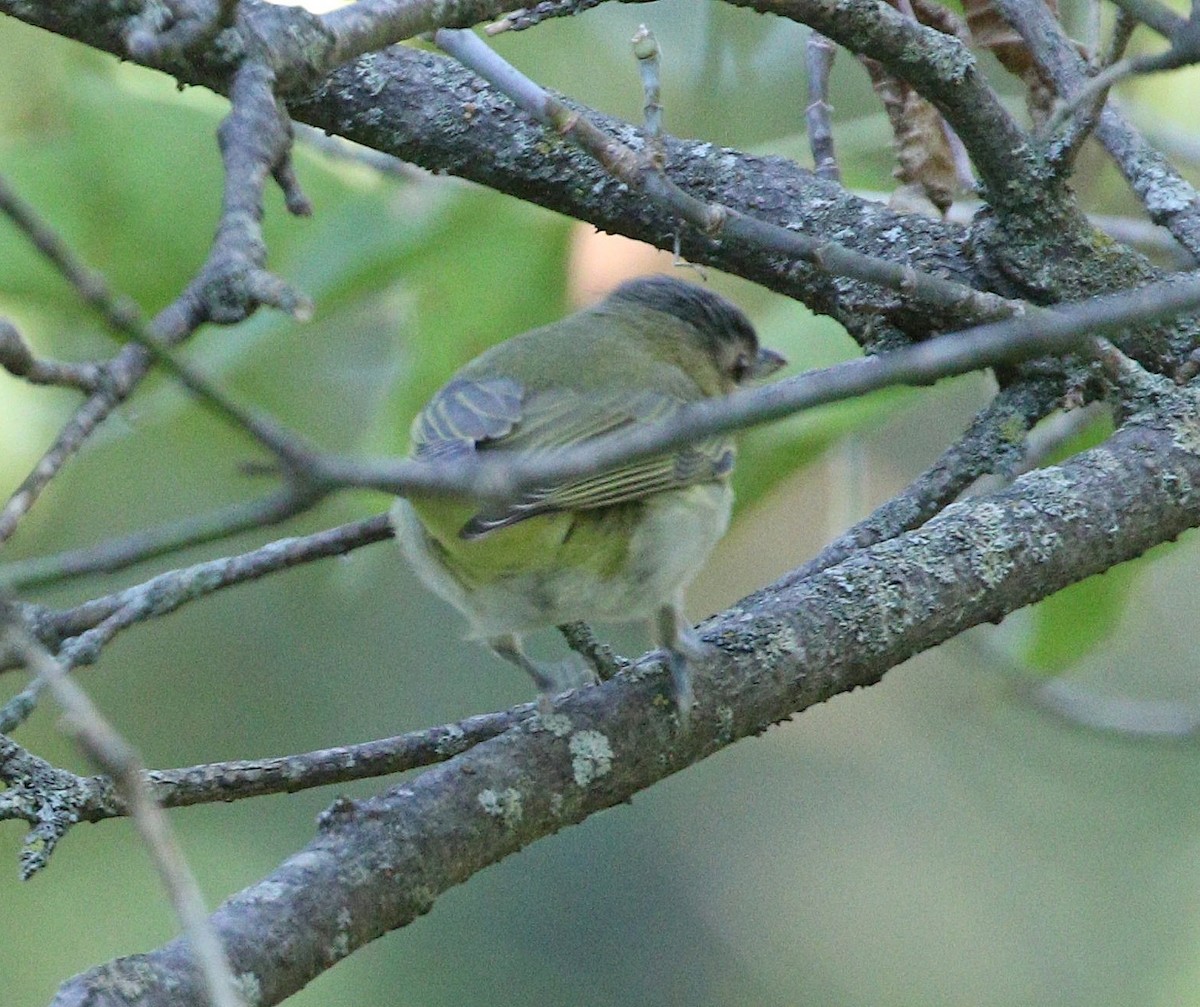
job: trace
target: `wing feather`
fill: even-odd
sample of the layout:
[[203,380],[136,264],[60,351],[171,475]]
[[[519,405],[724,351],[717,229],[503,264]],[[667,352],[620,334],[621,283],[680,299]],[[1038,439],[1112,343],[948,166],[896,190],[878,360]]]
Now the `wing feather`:
[[[529,394],[521,382],[505,377],[477,379],[456,378],[436,393],[412,425],[413,455],[425,459],[450,459],[470,454],[512,451],[524,459],[550,456],[632,425],[666,419],[685,403],[682,399],[655,390],[631,397],[627,389],[600,396],[567,388]],[[503,508],[480,511],[461,528],[460,537],[475,538],[541,514],[608,507],[639,500],[656,493],[726,478],[733,466],[733,443],[715,438],[660,457],[643,460],[595,475],[535,489]]]
[[411,434],[414,455],[420,459],[449,458],[474,452],[478,446],[494,441],[499,441],[509,434],[521,420],[523,389],[518,381],[503,377],[483,380],[455,379],[438,391],[414,421]]
[[[461,538],[475,538],[541,514],[608,507],[636,501],[656,493],[724,479],[732,469],[734,454],[732,442],[715,438],[660,457],[642,460],[599,474],[533,490],[503,508],[481,511],[460,530]],[[487,449],[520,451],[522,458],[547,457],[635,424],[666,419],[685,403],[680,399],[658,392],[643,393],[631,399],[628,392],[599,396],[557,390],[551,395],[534,395],[526,402],[523,415],[510,434],[487,445]]]

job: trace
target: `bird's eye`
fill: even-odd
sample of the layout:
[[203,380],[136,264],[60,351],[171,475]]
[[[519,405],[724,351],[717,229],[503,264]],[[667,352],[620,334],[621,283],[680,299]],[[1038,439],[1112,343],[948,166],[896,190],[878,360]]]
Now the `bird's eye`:
[[749,357],[744,353],[740,353],[731,366],[731,375],[736,382],[741,383],[746,377],[750,371],[751,365]]

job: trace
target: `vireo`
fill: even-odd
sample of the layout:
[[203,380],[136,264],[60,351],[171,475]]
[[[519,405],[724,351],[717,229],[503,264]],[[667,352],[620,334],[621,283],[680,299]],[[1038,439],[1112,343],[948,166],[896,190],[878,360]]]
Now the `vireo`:
[[[523,651],[521,636],[531,631],[572,621],[648,622],[655,643],[667,650],[677,708],[685,717],[693,703],[688,661],[703,654],[702,644],[682,612],[682,594],[727,528],[733,498],[729,483],[736,453],[732,438],[715,437],[652,459],[630,463],[596,475],[541,487],[499,509],[463,500],[417,496],[398,500],[390,515],[402,549],[423,583],[466,615],[472,636],[529,673],[538,686],[544,711],[551,697],[572,683],[558,666],[534,661]],[[665,275],[627,281],[599,303],[557,322],[516,336],[472,359],[433,397],[411,425],[411,452],[416,459],[450,460],[481,455],[532,459],[643,423],[663,419],[686,403],[727,394],[750,381],[774,373],[785,361],[780,355],[759,347],[754,327],[735,305],[707,289]]]

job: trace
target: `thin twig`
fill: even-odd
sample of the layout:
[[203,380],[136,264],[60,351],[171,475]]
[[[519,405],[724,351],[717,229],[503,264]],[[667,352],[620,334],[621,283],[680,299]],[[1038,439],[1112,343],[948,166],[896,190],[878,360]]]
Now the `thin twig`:
[[1177,315],[1200,306],[1200,276],[1181,280],[1166,280],[1116,294],[1059,306],[1054,310],[1030,309],[1025,315],[934,339],[921,344],[812,371],[764,387],[682,406],[669,421],[638,426],[535,461],[511,458],[498,451],[463,462],[422,462],[392,459],[371,461],[324,456],[318,460],[322,479],[332,484],[370,487],[404,495],[414,493],[458,495],[490,499],[510,499],[529,486],[595,474],[617,465],[654,456],[709,436],[731,433],[818,406],[900,384],[922,385],[981,368],[1070,352],[1097,334],[1114,332]]
[[[1105,104],[1095,128],[1096,136],[1147,209],[1152,220],[1167,227],[1185,249],[1196,259],[1200,259],[1200,199],[1195,190],[1174,168],[1160,152],[1156,150],[1109,104]],[[1044,3],[1026,3],[1021,0],[996,0],[997,8],[1006,21],[1018,31],[1039,67],[1053,83],[1059,94],[1069,100],[1087,81],[1084,63],[1060,24]]]
[[976,56],[961,39],[918,23],[886,4],[868,0],[841,0],[833,4],[822,0],[726,0],[734,5],[769,12],[809,25],[853,53],[880,61],[892,75],[904,80],[937,107],[964,142],[982,176],[989,203],[1003,215],[1027,215],[1038,206],[1063,212],[1060,200],[1040,184],[1038,156],[1029,143],[1029,137],[1009,113],[981,71]]
[[[71,668],[96,662],[103,648],[120,632],[141,621],[171,613],[187,603],[224,588],[251,581],[286,568],[344,553],[391,536],[391,529],[385,516],[381,516],[323,531],[304,538],[282,539],[245,554],[227,557],[168,572],[120,592],[99,598],[58,614],[43,614],[38,629],[44,643],[58,646],[58,658]],[[0,733],[7,733],[28,718],[35,708],[41,692],[41,679],[36,679],[0,707]],[[0,672],[13,667],[0,657]]]
[[262,267],[265,251],[261,227],[265,166],[283,187],[289,210],[302,215],[310,209],[289,170],[290,120],[273,95],[274,74],[259,64],[245,63],[235,73],[230,89],[232,109],[218,130],[226,174],[220,222],[206,264],[179,297],[143,328],[134,302],[112,294],[99,274],[83,265],[0,177],[0,211],[9,216],[75,287],[86,302],[96,307],[110,324],[122,331],[144,331],[146,345],[127,345],[107,366],[106,380],[73,414],[35,467],[0,510],[0,543],[6,541],[49,483],[98,426],[127,397],[151,368],[153,349],[178,345],[207,320],[225,324],[242,320],[263,304],[270,304],[301,318],[312,312],[309,301]]
[[807,85],[807,102],[805,112],[808,139],[816,176],[836,182],[841,182],[841,173],[836,159],[831,121],[832,107],[828,99],[830,76],[836,54],[836,48],[833,41],[811,28],[805,46],[805,61]]
[[103,384],[105,371],[103,365],[92,363],[70,363],[35,357],[31,349],[15,326],[5,319],[0,319],[0,366],[14,376],[36,385],[53,386],[77,389],[86,393],[93,393]]
[[639,157],[632,149],[604,133],[588,119],[562,103],[502,59],[472,32],[442,29],[434,35],[436,43],[514,101],[518,106],[584,149],[618,179],[666,207],[709,237],[744,241],[759,248],[790,256],[830,273],[871,283],[902,292],[915,303],[961,312],[961,316],[978,322],[1007,316],[1019,309],[1017,303],[917,270],[854,251],[835,242],[815,238],[751,217],[725,206],[706,202],[683,191],[649,160]]
[[[161,807],[170,808],[236,801],[390,775],[441,763],[518,725],[535,714],[535,705],[526,703],[505,710],[471,716],[460,721],[410,732],[399,736],[278,757],[211,763],[173,769],[144,771],[143,782]],[[21,819],[40,826],[49,807],[68,807],[72,821],[56,821],[52,836],[54,843],[74,822],[95,822],[130,815],[130,804],[108,777],[83,778],[49,765],[0,735],[0,777],[21,787],[19,799],[0,798],[0,820]],[[36,838],[43,843],[52,837],[43,832]]]
[[132,345],[126,347],[105,366],[106,378],[75,411],[34,467],[13,493],[0,511],[0,545],[10,538],[22,519],[61,469],[112,411],[125,399],[150,368],[150,359],[141,346]]
[[979,496],[998,491],[1020,476],[1042,466],[1068,442],[1093,425],[1102,417],[1111,414],[1110,403],[1097,401],[1053,415],[1029,431],[1022,446],[1022,458],[1015,464],[997,467],[996,471],[977,480],[970,488],[967,496]]
[[1114,0],[1117,6],[1138,22],[1146,25],[1159,34],[1169,39],[1183,31],[1187,23],[1185,19],[1157,0]]
[[1002,390],[974,419],[969,427],[957,441],[945,450],[933,465],[867,517],[840,535],[788,576],[787,584],[809,578],[862,550],[921,526],[951,503],[989,472],[1014,470],[1022,457],[1023,445],[1013,438],[1018,431],[1027,431],[1059,404],[1060,390],[1055,384],[1020,382]]
[[644,122],[651,158],[659,167],[665,163],[665,153],[663,141],[663,109],[661,103],[660,52],[656,36],[642,23],[635,33],[631,41],[643,87],[644,99]]
[[347,161],[364,165],[378,172],[401,180],[414,182],[427,181],[433,177],[431,173],[399,158],[301,123],[294,123],[293,128],[297,140],[325,155]]
[[94,662],[100,649],[114,634],[136,622],[169,614],[188,603],[229,587],[246,583],[280,571],[322,559],[344,555],[356,549],[391,538],[392,532],[386,516],[381,515],[304,536],[280,539],[246,553],[215,559],[161,574],[142,583],[42,619],[42,632],[63,641],[62,650],[72,666]]
[[[463,27],[493,18],[506,13],[515,6],[512,0],[441,0],[431,3],[426,0],[358,0],[320,16],[320,24],[333,41],[322,63],[328,71],[363,54],[377,51],[395,43],[434,31],[445,26]],[[577,7],[594,6],[602,0],[565,0]]]
[[1099,55],[1098,66],[1102,68],[1113,65],[1123,57],[1139,22],[1123,8],[1118,10],[1114,25],[1106,49]]
[[239,502],[211,511],[121,537],[112,538],[92,546],[0,564],[0,594],[24,591],[94,574],[110,574],[155,558],[195,546],[231,537],[245,531],[277,525],[310,509],[315,500],[303,483],[292,481],[262,499]]
[[1047,679],[1044,671],[1032,668],[1009,648],[1000,644],[992,633],[964,635],[955,644],[972,649],[976,663],[983,667],[992,667],[1011,683],[1017,695],[1026,698],[1031,705],[1069,724],[1096,732],[1112,733],[1137,739],[1182,740],[1193,738],[1200,730],[1200,709],[1184,701],[1140,699],[1127,696],[1101,694],[1087,684],[1069,675]]
[[[36,678],[22,690],[7,700],[0,708],[0,734],[7,734],[26,721],[36,708],[44,686],[44,680]],[[11,661],[6,660],[4,664],[11,665]]]
[[610,646],[601,642],[596,636],[589,625],[582,621],[561,624],[557,628],[571,649],[585,658],[601,681],[607,681],[623,670],[631,666],[633,662],[616,654]]
[[[1166,228],[1140,217],[1098,214],[1088,214],[1088,220],[1092,225],[1117,241],[1142,251],[1171,257],[1180,270],[1193,264],[1193,259]],[[947,211],[944,218],[947,223],[969,226],[984,204],[976,200],[957,200]],[[886,205],[890,198],[889,192],[855,189],[852,194],[862,199]],[[1200,162],[1200,141],[1191,153]]]
[[201,969],[213,1007],[246,1007],[224,951],[209,918],[203,897],[165,814],[149,791],[137,753],[103,717],[85,693],[68,675],[66,669],[23,629],[10,621],[5,634],[6,647],[17,652],[31,672],[46,682],[64,712],[66,724],[87,756],[115,782],[145,843]]

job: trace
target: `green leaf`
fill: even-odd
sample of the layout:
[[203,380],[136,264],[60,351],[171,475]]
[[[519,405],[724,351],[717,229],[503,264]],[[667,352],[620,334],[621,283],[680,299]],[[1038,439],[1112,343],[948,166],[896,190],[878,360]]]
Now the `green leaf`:
[[[1052,677],[1070,668],[1109,639],[1117,629],[1138,579],[1165,547],[1161,547],[1147,555],[1070,586],[1032,607],[1029,612],[1029,633],[1018,655],[1030,669]],[[1102,442],[1112,431],[1111,419],[1104,417],[1066,441],[1049,458],[1047,463],[1056,463]]]
[[1076,664],[1081,658],[1101,645],[1117,628],[1136,580],[1146,565],[1143,561],[1135,561],[1112,568],[1104,574],[1095,576],[1064,589],[1037,605],[1032,613],[1032,631],[1021,657],[1030,668],[1047,675],[1056,675]]

